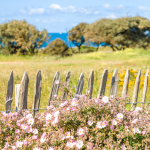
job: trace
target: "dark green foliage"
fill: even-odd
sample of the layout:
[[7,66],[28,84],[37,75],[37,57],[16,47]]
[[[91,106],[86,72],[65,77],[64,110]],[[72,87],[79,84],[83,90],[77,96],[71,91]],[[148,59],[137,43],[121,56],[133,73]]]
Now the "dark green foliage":
[[64,41],[58,38],[57,39],[51,42],[48,46],[48,47],[43,50],[44,55],[45,54],[54,55],[61,55],[62,57],[65,56],[69,56],[73,54],[69,51],[69,50],[68,46],[64,43]]
[[81,45],[85,42],[85,40],[83,36],[83,34],[85,27],[89,24],[85,23],[81,23],[79,24],[73,28],[68,32],[69,36],[68,37],[70,41],[78,47],[79,52],[80,54],[80,49]]

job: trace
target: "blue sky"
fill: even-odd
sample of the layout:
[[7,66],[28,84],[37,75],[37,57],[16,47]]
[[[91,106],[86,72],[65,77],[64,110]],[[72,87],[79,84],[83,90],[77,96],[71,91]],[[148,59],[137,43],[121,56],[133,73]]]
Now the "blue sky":
[[54,32],[62,33],[66,32],[81,22],[92,23],[102,18],[111,18],[113,19],[126,16],[130,16],[130,17],[138,15],[150,19],[150,0],[0,0],[0,23],[9,22],[7,21],[16,20],[25,20],[29,23],[34,25],[40,31],[44,29],[48,30],[49,33],[56,33]]

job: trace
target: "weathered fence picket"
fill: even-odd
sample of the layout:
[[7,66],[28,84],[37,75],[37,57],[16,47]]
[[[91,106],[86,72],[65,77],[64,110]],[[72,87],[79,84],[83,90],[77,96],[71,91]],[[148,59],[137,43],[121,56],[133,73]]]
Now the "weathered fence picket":
[[59,86],[60,78],[60,73],[61,72],[57,71],[53,80],[52,86],[49,98],[48,103],[48,107],[50,105],[50,101],[54,101],[55,100],[58,93]]
[[105,69],[102,76],[100,84],[100,86],[97,98],[99,99],[102,95],[103,97],[105,93],[106,84],[108,75],[108,70]]
[[42,80],[41,73],[40,69],[37,73],[36,79],[35,82],[35,89],[33,103],[32,109],[34,110],[33,113],[34,116],[39,110],[37,109],[39,109],[41,94]]
[[118,83],[119,82],[118,69],[115,69],[112,77],[111,86],[110,96],[112,96],[117,95]]
[[[29,80],[27,72],[25,71],[22,79],[21,84],[16,84],[15,87],[15,109],[16,111],[24,109],[27,109],[27,104],[28,86]],[[35,81],[35,90],[34,95],[32,108],[33,112],[33,116],[34,115],[39,112],[41,94],[42,80],[41,72],[40,69],[37,73]],[[61,72],[57,71],[54,77],[48,101],[48,105],[49,107],[50,103],[57,102],[56,99],[58,93],[60,80],[60,73]],[[13,72],[11,72],[8,82],[7,92],[5,106],[5,110],[8,114],[11,110],[11,106],[13,95]],[[141,70],[139,70],[139,71],[136,78],[135,83],[132,102],[131,105],[131,111],[134,111],[138,102],[137,103],[139,87],[141,74]],[[108,70],[105,69],[102,75],[102,76],[98,93],[97,98],[100,99],[105,94],[105,90],[107,81],[108,74]],[[119,82],[118,69],[115,69],[112,78],[111,85],[110,96],[115,95],[117,95],[118,84]],[[92,97],[94,81],[94,72],[92,69],[89,75],[87,88],[86,93],[87,95],[88,93],[90,100]],[[84,85],[84,75],[82,72],[81,74],[78,81],[75,93],[75,98],[82,94],[83,87]],[[123,85],[122,96],[125,99],[128,91],[128,87],[130,74],[130,70],[126,70],[126,74],[124,78],[124,83]],[[142,102],[140,103],[147,103],[145,101],[148,85],[149,69],[147,69],[145,76],[143,91],[142,96]],[[65,83],[65,87],[69,87],[70,77],[71,73],[70,71],[66,74]],[[63,94],[63,100],[67,100],[67,96],[68,92],[66,89]]]
[[77,87],[76,88],[75,97],[78,95],[82,95],[82,92],[84,84],[84,74],[82,72],[78,81]]
[[142,101],[144,104],[145,100],[147,91],[148,81],[149,73],[149,69],[147,69],[147,71],[145,75],[144,86],[142,96]]
[[130,70],[127,69],[126,74],[124,80],[123,89],[122,93],[122,97],[125,98],[127,94],[128,88],[129,78],[130,74]]
[[18,102],[19,104],[18,108],[19,110],[26,109],[27,109],[27,102],[28,88],[29,79],[28,76],[27,71],[25,71],[21,82],[19,94],[19,98]]
[[[69,71],[66,76],[65,81],[65,86],[69,87],[70,78],[71,72],[72,71]],[[66,100],[67,98],[67,93],[68,95],[67,91],[64,91],[63,96],[63,100]]]
[[94,81],[94,72],[93,69],[90,73],[88,81],[87,89],[86,94],[88,94],[90,99],[92,98],[93,87]]
[[12,100],[13,96],[12,98],[13,94],[13,70],[10,75],[10,77],[8,81],[7,92],[6,100],[5,104],[5,108],[6,112],[10,112],[8,111],[11,110],[11,105],[13,98]]
[[135,102],[137,102],[139,87],[141,74],[141,70],[140,69],[136,78],[134,90],[133,96],[132,103],[136,103],[135,104],[131,104],[131,111],[134,111],[136,107],[137,103]]

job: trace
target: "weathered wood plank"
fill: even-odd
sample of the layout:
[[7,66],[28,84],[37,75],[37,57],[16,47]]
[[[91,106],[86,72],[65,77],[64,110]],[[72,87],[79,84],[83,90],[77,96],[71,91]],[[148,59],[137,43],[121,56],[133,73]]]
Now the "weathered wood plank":
[[[65,86],[68,87],[69,87],[70,78],[71,72],[72,71],[68,71],[68,72],[65,79]],[[67,94],[68,94],[66,90],[63,94],[63,100],[67,100]]]
[[58,94],[59,84],[56,84],[56,81],[60,82],[60,73],[61,72],[57,71],[53,80],[52,86],[49,98],[48,103],[48,107],[50,105],[50,101],[54,101],[55,99],[54,95],[57,95]]
[[18,110],[19,103],[19,99],[20,85],[22,84],[16,84],[15,87],[15,108],[17,112]]
[[82,95],[82,92],[84,84],[84,74],[82,72],[78,81],[77,88],[75,93],[75,97],[79,96],[77,95]]
[[117,95],[118,83],[119,82],[118,69],[115,69],[112,77],[111,86],[110,96]]
[[100,86],[97,98],[99,99],[102,95],[103,97],[105,93],[106,84],[108,75],[108,70],[106,69],[104,69],[104,72],[103,72],[100,84]]
[[86,94],[90,94],[89,95],[90,100],[92,97],[93,88],[94,80],[94,71],[92,69],[91,72],[90,71],[88,82]]
[[41,73],[40,69],[37,73],[37,74],[35,82],[35,89],[33,101],[32,110],[33,108],[33,116],[36,116],[34,115],[40,111],[38,110],[34,110],[35,109],[39,109],[41,94],[42,80]]
[[122,98],[125,98],[127,94],[128,90],[129,79],[130,75],[130,70],[127,69],[126,74],[124,80],[123,89],[122,94]]
[[144,104],[145,100],[147,91],[148,82],[149,74],[149,69],[147,69],[147,71],[145,75],[144,86],[142,96],[142,101]]
[[27,71],[25,71],[21,82],[19,96],[19,104],[18,108],[19,110],[26,109],[27,109],[27,102],[28,88],[29,79],[28,76]]
[[[133,96],[132,103],[136,103],[138,98],[138,94],[140,81],[141,74],[141,70],[139,70],[138,75],[137,75],[135,83]],[[136,107],[137,104],[131,104],[131,111],[134,111]]]
[[11,110],[11,105],[13,98],[13,70],[11,73],[8,81],[7,92],[5,104],[5,109],[6,113],[7,113],[11,112],[8,110]]

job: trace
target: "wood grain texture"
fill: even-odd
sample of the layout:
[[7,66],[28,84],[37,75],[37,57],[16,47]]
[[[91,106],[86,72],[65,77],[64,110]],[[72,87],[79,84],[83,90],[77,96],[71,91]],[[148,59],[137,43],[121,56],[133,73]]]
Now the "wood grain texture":
[[21,82],[19,96],[19,104],[18,108],[19,110],[26,109],[27,109],[27,100],[28,90],[28,86],[29,80],[27,71],[25,71]]
[[5,109],[6,113],[7,113],[11,112],[8,110],[11,110],[11,105],[13,98],[13,70],[11,73],[8,81],[7,92],[5,104]]
[[138,75],[137,75],[135,83],[133,96],[132,103],[136,103],[136,104],[132,104],[131,105],[131,111],[134,111],[135,110],[137,103],[135,102],[137,102],[138,95],[139,89],[140,80],[141,74],[141,70],[139,70]]
[[59,81],[60,83],[60,73],[61,72],[57,71],[54,77],[51,90],[48,102],[48,107],[50,105],[50,101],[54,101],[55,100],[54,95],[57,95],[58,93],[59,87],[59,83],[57,86],[56,81]]
[[105,92],[106,85],[108,74],[108,70],[106,69],[104,69],[104,72],[103,72],[100,84],[98,95],[97,97],[98,99],[102,96],[104,96]]
[[[33,102],[32,109],[39,109],[40,103],[41,94],[42,80],[41,72],[40,69],[37,73],[36,79],[35,82],[35,88]],[[33,116],[36,116],[34,115],[40,111],[38,110],[33,110]]]

